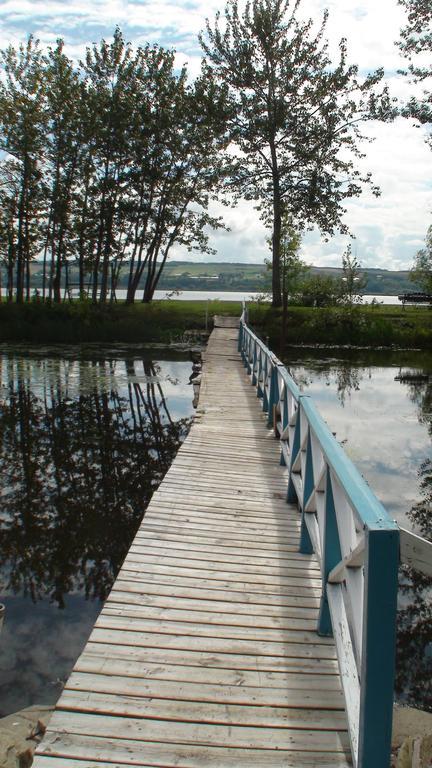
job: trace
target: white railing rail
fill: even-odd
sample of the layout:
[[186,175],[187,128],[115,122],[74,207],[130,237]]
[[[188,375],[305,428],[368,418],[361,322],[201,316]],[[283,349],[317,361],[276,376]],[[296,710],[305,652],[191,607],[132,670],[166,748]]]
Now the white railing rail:
[[297,502],[301,516],[300,552],[314,553],[320,562],[322,575],[322,594],[317,630],[320,635],[334,635],[345,701],[353,761],[358,768],[389,768],[392,724],[399,555],[399,528],[374,495],[332,434],[309,396],[302,394],[284,366],[247,325],[243,313],[239,331],[239,350],[263,408],[281,443],[281,461],[288,469],[287,502]]
[[428,577],[432,578],[432,543],[412,532],[400,526],[400,555],[401,563],[407,565]]

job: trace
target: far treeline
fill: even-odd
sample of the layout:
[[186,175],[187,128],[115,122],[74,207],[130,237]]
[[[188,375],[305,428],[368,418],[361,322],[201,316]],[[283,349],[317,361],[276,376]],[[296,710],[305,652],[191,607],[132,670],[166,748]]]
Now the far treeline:
[[[166,263],[158,285],[160,289],[173,294],[184,291],[239,291],[263,294],[270,289],[270,278],[268,266],[260,263],[222,262],[188,262],[172,260]],[[397,271],[364,267],[360,272],[360,286],[357,294],[397,295],[416,290],[416,285],[413,281],[413,273],[406,270]],[[36,261],[31,264],[30,273],[30,282],[32,299],[41,297],[44,278],[44,268],[41,262]],[[78,265],[71,262],[68,267],[69,286],[63,279],[61,283],[61,293],[64,299],[77,298],[78,290],[72,290],[70,286],[78,286],[79,272]],[[308,268],[307,274],[322,281],[328,278],[338,281],[343,277],[343,268],[313,267]],[[127,290],[130,272],[130,264],[126,261],[119,270],[116,289]],[[6,271],[0,268],[0,275],[3,285],[7,277]],[[113,300],[119,298],[114,291]],[[138,288],[144,288],[143,284]]]
[[[203,55],[200,74],[194,79],[176,65],[175,52],[153,43],[134,48],[117,27],[112,40],[91,45],[80,63],[66,56],[63,40],[43,49],[31,35],[25,44],[0,51],[0,260],[5,269],[8,300],[22,303],[31,298],[31,273],[35,262],[42,262],[41,301],[59,303],[71,285],[81,294],[103,304],[113,297],[126,272],[127,303],[133,303],[141,285],[143,302],[150,302],[175,246],[210,254],[208,236],[211,229],[225,226],[212,203],[234,204],[241,199],[252,200],[270,233],[271,287],[273,306],[281,306],[283,222],[289,220],[298,232],[316,226],[325,237],[348,232],[343,220],[346,202],[359,196],[365,188],[380,194],[369,173],[360,169],[364,125],[372,121],[391,121],[400,113],[424,123],[431,122],[430,93],[400,108],[383,85],[383,69],[364,75],[349,60],[345,39],[331,58],[326,40],[327,12],[319,19],[304,19],[300,10],[301,0],[252,0],[240,11],[236,0],[229,0],[225,8],[199,37]],[[399,46],[409,62],[408,78],[424,81],[430,73],[412,64],[412,58],[431,44],[432,36],[421,31],[431,23],[429,5],[417,0],[400,0],[409,13]]]

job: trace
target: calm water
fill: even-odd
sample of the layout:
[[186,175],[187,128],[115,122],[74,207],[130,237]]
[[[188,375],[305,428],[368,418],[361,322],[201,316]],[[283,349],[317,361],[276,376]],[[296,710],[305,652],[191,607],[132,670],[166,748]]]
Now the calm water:
[[[357,351],[350,356],[322,357],[323,352],[298,352],[293,350],[287,362],[291,372],[303,391],[310,393],[330,428],[393,518],[432,541],[432,353],[366,353]],[[432,602],[431,581],[401,568],[397,655],[397,695],[415,705],[432,711]]]
[[189,427],[192,408],[193,389],[188,383],[192,365],[189,359],[150,359],[144,350],[137,347],[88,348],[36,349],[29,353],[0,349],[0,573],[2,600],[6,605],[6,618],[0,641],[0,683],[2,690],[0,714],[6,714],[35,703],[53,703],[82,648],[126,554],[152,493],[169,467]]
[[[180,291],[177,295],[172,291],[156,290],[154,296],[156,300],[169,298],[182,301],[200,300],[239,301],[256,301],[258,297],[262,296],[261,292],[239,291],[225,291],[211,290],[198,291],[188,290]],[[364,303],[371,303],[373,299],[384,304],[388,304],[401,305],[396,295],[366,295],[362,298]],[[118,289],[116,292],[117,299],[122,300],[126,299],[127,292],[126,289]],[[137,301],[139,301],[142,292],[137,292]],[[6,295],[6,289],[2,288],[2,295]],[[76,290],[73,295],[79,295]]]
[[[260,292],[234,291],[182,291],[177,295],[172,295],[172,292],[157,290],[154,299],[164,299],[169,296],[174,300],[186,300],[184,301],[197,300],[244,301],[256,301],[258,297],[262,296]],[[384,304],[390,304],[401,305],[397,296],[385,295],[366,295],[362,298],[364,303],[371,303],[373,299]],[[126,299],[126,290],[117,290],[117,299]]]

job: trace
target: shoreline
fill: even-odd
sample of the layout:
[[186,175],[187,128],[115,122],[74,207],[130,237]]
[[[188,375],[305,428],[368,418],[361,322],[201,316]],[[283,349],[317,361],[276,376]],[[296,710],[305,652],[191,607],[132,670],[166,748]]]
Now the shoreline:
[[[51,305],[34,302],[21,305],[0,303],[0,342],[36,344],[74,344],[91,343],[108,344],[131,343],[195,346],[201,342],[212,328],[214,315],[241,315],[241,302],[212,301],[210,309],[207,301],[157,301],[147,304],[134,304],[94,305],[88,302],[81,302]],[[432,348],[432,312],[427,309],[394,307],[390,305],[316,308],[288,306],[286,332],[282,334],[282,312],[267,305],[254,303],[248,306],[251,325],[262,339],[269,339],[269,346],[277,353],[281,350],[282,336],[284,349],[301,345],[306,348],[324,348],[391,350],[426,350]]]

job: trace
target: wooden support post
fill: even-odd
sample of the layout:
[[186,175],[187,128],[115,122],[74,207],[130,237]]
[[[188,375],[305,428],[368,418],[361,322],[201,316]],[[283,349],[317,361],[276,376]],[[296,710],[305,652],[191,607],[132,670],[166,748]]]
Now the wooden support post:
[[357,768],[382,768],[389,765],[391,745],[396,636],[396,622],[399,554],[399,532],[395,523],[393,529],[378,523],[366,529],[364,612],[362,646],[359,740],[359,750]]
[[[304,554],[312,554],[314,550],[305,519],[305,506],[313,491],[314,487],[312,452],[310,433],[309,426],[308,428],[308,432],[306,452],[306,462],[303,483],[302,517],[301,523],[300,544],[299,551]],[[300,422],[300,417],[298,419]]]
[[338,530],[330,471],[327,466],[326,480],[325,503],[325,519],[323,535],[322,568],[322,591],[317,631],[320,636],[333,636],[331,620],[326,587],[329,574],[336,565],[341,561],[342,557]]

